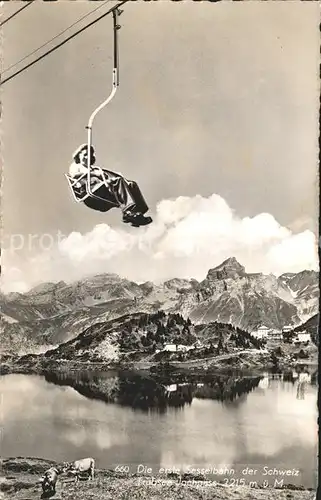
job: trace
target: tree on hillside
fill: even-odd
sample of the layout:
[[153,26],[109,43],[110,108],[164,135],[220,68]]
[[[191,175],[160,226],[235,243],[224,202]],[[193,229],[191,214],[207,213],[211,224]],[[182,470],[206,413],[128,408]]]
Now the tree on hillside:
[[150,331],[148,331],[146,337],[148,344],[149,345],[151,345],[152,341],[153,343],[154,337],[154,336],[152,332]]
[[236,342],[237,338],[237,336],[233,333],[232,332],[229,338],[230,341],[232,342]]
[[278,346],[274,351],[275,355],[279,357],[282,357],[284,354],[280,346]]
[[294,356],[300,359],[305,359],[309,358],[309,354],[302,349]]
[[218,352],[220,355],[223,350],[223,342],[221,337],[219,340],[217,350],[218,348]]
[[132,325],[130,322],[127,326],[126,324],[126,329],[129,335],[130,334],[131,334],[133,329]]
[[159,336],[164,335],[166,331],[165,332],[165,328],[163,324],[164,323],[159,322],[157,325],[156,335]]
[[147,347],[149,344],[149,343],[147,339],[146,335],[142,335],[141,340],[142,345],[143,347]]
[[168,315],[166,325],[166,329],[170,329],[172,325],[173,322],[171,317],[172,316]]
[[214,352],[215,349],[213,344],[211,340],[208,347],[209,354],[210,353]]
[[147,322],[146,321],[146,315],[144,314],[140,316],[138,325],[139,327],[140,328],[144,328],[142,327],[146,326]]
[[275,369],[276,368],[277,368],[279,363],[279,359],[276,355],[275,352],[272,352],[271,357],[271,361]]
[[185,324],[182,330],[182,332],[185,336],[186,335],[190,334],[190,330],[188,325],[186,324]]

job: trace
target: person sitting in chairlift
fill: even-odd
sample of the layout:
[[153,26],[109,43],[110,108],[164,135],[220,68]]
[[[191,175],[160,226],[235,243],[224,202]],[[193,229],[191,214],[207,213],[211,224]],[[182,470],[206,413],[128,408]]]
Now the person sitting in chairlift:
[[[136,227],[148,224],[152,222],[152,218],[143,216],[149,209],[137,183],[133,181],[124,178],[120,173],[116,173],[109,170],[103,169],[95,166],[95,149],[91,146],[90,160],[91,166],[90,177],[92,190],[96,182],[104,180],[108,190],[108,196],[107,203],[110,199],[114,206],[117,206],[122,210],[123,214],[122,218],[123,222],[128,223]],[[69,171],[69,175],[75,179],[88,173],[88,144],[83,144],[73,153],[73,162],[70,166]],[[79,187],[86,189],[87,182],[87,178],[84,178],[79,181]]]

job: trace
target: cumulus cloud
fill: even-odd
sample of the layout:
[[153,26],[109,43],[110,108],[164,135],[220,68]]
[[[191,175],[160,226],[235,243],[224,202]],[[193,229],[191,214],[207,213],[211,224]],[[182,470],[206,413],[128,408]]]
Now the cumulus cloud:
[[4,253],[2,280],[2,291],[24,291],[41,282],[63,280],[68,282],[91,275],[106,272],[113,272],[137,282],[148,281],[160,282],[173,277],[203,279],[209,268],[214,267],[227,258],[233,256],[250,272],[272,273],[278,275],[284,272],[297,272],[307,269],[318,269],[317,241],[313,232],[308,230],[295,234],[289,229],[281,226],[270,213],[262,213],[252,217],[239,218],[222,197],[214,194],[207,198],[197,195],[193,197],[181,197],[171,200],[163,200],[157,206],[153,224],[138,229],[126,226],[113,228],[106,224],[99,224],[86,234],[76,232],[57,238],[46,238],[46,248],[33,248],[18,258],[13,249],[7,248]]

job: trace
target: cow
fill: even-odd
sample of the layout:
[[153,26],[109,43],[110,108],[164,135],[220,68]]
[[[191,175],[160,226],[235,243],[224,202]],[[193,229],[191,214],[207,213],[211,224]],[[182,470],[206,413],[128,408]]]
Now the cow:
[[85,458],[80,460],[76,460],[75,462],[68,463],[64,463],[63,468],[64,472],[69,472],[75,476],[75,481],[78,482],[79,480],[79,476],[83,476],[84,473],[88,474],[88,478],[93,480],[94,478],[95,460],[92,458]]
[[41,482],[41,484],[43,492],[43,497],[51,496],[55,494],[56,492],[56,485],[58,477],[63,471],[63,468],[59,467],[51,467],[50,469],[46,470],[42,477],[40,478],[39,482]]

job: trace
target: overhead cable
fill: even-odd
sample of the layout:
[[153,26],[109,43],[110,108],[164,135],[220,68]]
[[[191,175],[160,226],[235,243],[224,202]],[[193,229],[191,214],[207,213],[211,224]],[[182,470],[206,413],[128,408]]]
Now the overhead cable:
[[113,12],[114,10],[119,8],[130,0],[124,0],[120,2],[115,6],[110,9],[105,13],[74,33],[64,40],[31,62],[22,68],[0,82],[0,85],[3,85],[31,67],[35,64],[55,51],[68,42],[87,29],[105,17]]
[[10,20],[16,16],[23,10],[29,6],[34,2],[34,0],[30,0],[22,7],[15,12],[10,16],[0,23],[0,27],[1,27],[5,24]]
[[92,14],[99,9],[100,9],[106,4],[112,0],[107,0],[103,2],[100,5],[94,9],[80,18],[72,24],[52,38],[46,42],[30,53],[25,56],[21,59],[4,70],[3,69],[2,74],[6,74],[9,70],[18,65],[26,59],[27,59],[52,42],[61,36],[65,33],[70,29]]

